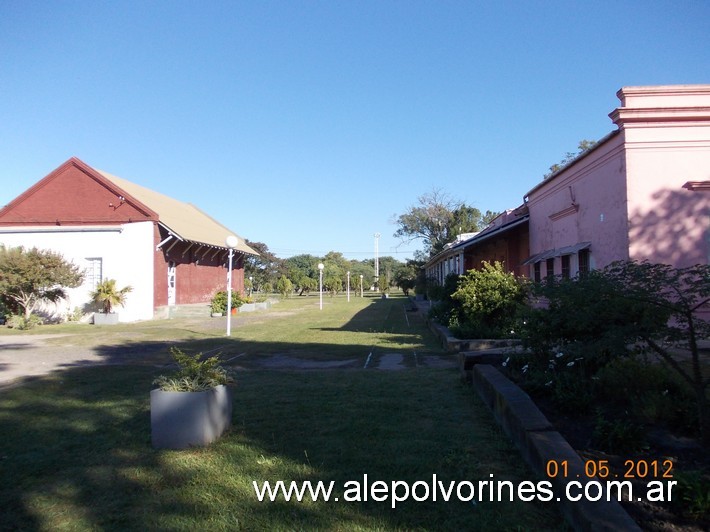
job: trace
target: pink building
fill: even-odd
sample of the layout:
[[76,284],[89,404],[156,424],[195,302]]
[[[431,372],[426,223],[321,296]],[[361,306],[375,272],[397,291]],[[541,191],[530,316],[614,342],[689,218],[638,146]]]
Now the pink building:
[[625,259],[646,260],[682,267],[700,263],[707,264],[709,255],[710,175],[710,85],[681,85],[671,86],[624,87],[617,94],[622,104],[609,115],[618,128],[597,143],[595,147],[571,162],[527,193],[525,199],[529,212],[530,257],[524,262],[530,266],[530,276],[539,279],[551,273],[574,276],[580,270],[603,267],[615,260]]
[[485,230],[467,239],[450,245],[424,265],[427,275],[442,282],[448,273],[461,273],[480,266],[481,261],[502,261],[508,271],[538,280],[552,274],[573,276],[582,271],[603,267],[616,260],[647,260],[680,267],[708,263],[710,255],[710,95],[710,85],[624,87],[617,92],[621,105],[609,115],[618,128],[527,193],[522,206],[502,214]]

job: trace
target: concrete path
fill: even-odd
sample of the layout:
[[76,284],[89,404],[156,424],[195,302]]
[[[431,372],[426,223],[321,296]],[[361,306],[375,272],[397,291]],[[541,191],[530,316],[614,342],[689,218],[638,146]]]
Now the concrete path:
[[[154,342],[140,350],[133,346],[129,349],[119,345],[95,347],[91,346],[55,345],[48,341],[68,335],[30,335],[26,336],[0,336],[0,388],[8,385],[19,379],[43,375],[56,371],[77,366],[102,365],[154,364],[164,360],[168,342]],[[157,353],[161,356],[149,356]]]
[[[40,376],[64,369],[81,366],[133,365],[131,364],[162,366],[171,362],[168,351],[171,342],[126,343],[126,339],[114,339],[115,345],[104,342],[99,345],[72,345],[66,341],[52,341],[69,335],[47,335],[0,336],[0,389],[20,382],[23,378]],[[242,358],[238,362],[247,362],[246,367],[257,367],[286,370],[351,369],[363,369],[363,360],[356,359],[311,360],[288,354],[275,354],[270,356]],[[395,371],[419,368],[456,368],[459,359],[454,355],[417,355],[410,353],[373,353],[367,369]]]

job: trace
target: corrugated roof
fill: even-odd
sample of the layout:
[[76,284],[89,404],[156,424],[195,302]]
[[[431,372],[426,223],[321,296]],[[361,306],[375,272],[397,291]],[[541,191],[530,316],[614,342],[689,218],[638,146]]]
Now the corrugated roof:
[[236,250],[248,254],[259,255],[256,251],[246,245],[245,239],[221,224],[192,204],[180,201],[100,170],[96,170],[99,174],[158,214],[160,223],[178,237],[184,240],[221,248],[227,249],[225,240],[228,235],[236,235],[239,241]]

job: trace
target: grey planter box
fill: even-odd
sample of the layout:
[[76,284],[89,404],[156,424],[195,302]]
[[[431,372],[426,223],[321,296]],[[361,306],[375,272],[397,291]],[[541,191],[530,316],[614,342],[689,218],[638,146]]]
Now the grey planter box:
[[232,387],[221,385],[213,389],[199,392],[172,392],[156,389],[151,391],[151,423],[152,445],[156,448],[183,449],[192,446],[205,446],[219,438],[223,432],[231,426],[232,408]]
[[119,321],[117,313],[94,313],[93,317],[93,321],[94,325],[116,325]]

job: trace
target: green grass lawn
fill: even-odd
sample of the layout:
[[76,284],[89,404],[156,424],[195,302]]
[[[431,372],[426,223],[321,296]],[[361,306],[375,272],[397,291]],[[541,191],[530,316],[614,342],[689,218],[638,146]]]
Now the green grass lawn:
[[[473,391],[460,383],[456,370],[413,368],[400,371],[361,370],[291,371],[244,370],[238,373],[232,430],[210,447],[181,451],[153,450],[150,443],[149,390],[158,368],[132,365],[70,369],[0,392],[0,529],[47,530],[239,530],[491,530],[564,529],[563,519],[552,503],[492,502],[400,502],[394,510],[390,502],[343,502],[346,481],[384,481],[431,482],[432,475],[445,482],[489,480],[536,480]],[[364,357],[369,348],[389,352],[438,349],[429,332],[406,316],[401,299],[354,302],[335,299],[319,312],[316,301],[281,302],[271,312],[239,320],[231,340],[193,327],[196,338],[188,341],[183,330],[176,334],[187,347],[227,344],[230,351],[246,350],[249,357],[265,357],[286,348],[305,357]],[[267,480],[304,480],[334,482],[333,496],[340,496],[342,502],[259,502],[251,484]],[[145,341],[163,341],[164,332],[145,333]]]

